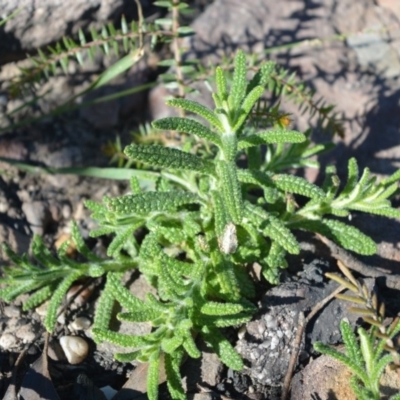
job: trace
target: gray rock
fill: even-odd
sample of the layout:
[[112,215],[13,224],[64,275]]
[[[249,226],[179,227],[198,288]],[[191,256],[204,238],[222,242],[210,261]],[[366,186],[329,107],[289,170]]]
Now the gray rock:
[[[70,36],[77,34],[78,30],[87,28],[91,24],[98,27],[111,19],[118,20],[122,13],[131,17],[136,14],[136,7],[134,2],[123,0],[72,0],[65,2],[57,0],[0,0],[1,16],[7,16],[18,9],[22,10],[5,24],[5,28],[0,33],[0,64],[11,59],[10,52],[31,50],[42,47],[60,39],[66,35]],[[141,1],[144,6],[149,6],[149,1]]]
[[10,332],[6,332],[2,334],[0,338],[0,347],[5,350],[9,350],[15,347],[18,341],[14,334],[13,334]]
[[26,202],[22,204],[22,209],[33,233],[35,233],[42,236],[44,232],[47,225],[50,220],[51,216],[47,206],[44,202],[40,201],[33,201],[31,202]]
[[[303,312],[306,316],[316,304],[333,292],[338,285],[333,281],[326,284],[312,284],[304,282],[289,282],[273,288],[266,293],[261,303],[261,311],[258,317],[247,324],[245,335],[238,341],[236,349],[246,361],[246,371],[256,382],[273,386],[280,385],[287,371],[298,327],[299,312]],[[327,344],[333,344],[341,341],[339,326],[341,320],[346,317],[353,327],[359,317],[346,311],[350,304],[334,299],[307,325],[306,333],[301,343],[300,358],[307,357],[312,350],[312,344],[317,341],[321,341]],[[367,285],[371,286],[372,280],[366,280]]]

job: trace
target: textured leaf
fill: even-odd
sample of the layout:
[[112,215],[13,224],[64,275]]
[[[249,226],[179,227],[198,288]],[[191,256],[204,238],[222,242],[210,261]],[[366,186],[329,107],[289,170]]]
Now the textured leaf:
[[316,342],[314,345],[314,349],[323,354],[326,354],[330,356],[343,363],[364,382],[368,382],[368,377],[364,369],[360,367],[349,357],[333,348],[320,342]]
[[178,149],[168,148],[158,145],[138,145],[132,144],[125,148],[124,152],[129,158],[149,164],[156,167],[184,170],[190,170],[207,173],[213,170],[213,164],[204,160],[203,159],[189,153],[184,152]]
[[[228,96],[227,91],[227,87],[226,80],[224,72],[222,68],[218,66],[216,69],[215,76],[216,81],[217,95],[220,101],[226,101]],[[218,108],[218,104],[216,104],[217,106]]]
[[324,219],[320,221],[314,220],[303,220],[294,224],[289,224],[293,228],[297,228],[309,230],[313,232],[317,232],[333,240],[346,249],[350,250],[363,255],[372,255],[376,253],[376,245],[374,241],[356,228],[335,220]]
[[244,122],[248,117],[254,105],[260,97],[264,91],[264,87],[260,86],[256,86],[246,97],[243,102],[241,109],[241,113],[236,122],[233,129],[234,131],[238,131],[241,127]]
[[268,61],[268,62],[262,64],[262,65],[259,70],[254,76],[249,83],[247,87],[247,93],[250,93],[253,88],[260,85],[260,86],[265,87],[270,79],[272,72],[274,72],[275,67],[276,63],[272,61]]
[[300,143],[305,141],[307,139],[303,133],[296,131],[292,131],[284,129],[274,129],[274,130],[259,132],[255,134],[245,137],[239,139],[238,148],[239,150],[242,149],[255,146],[259,146],[263,144],[288,143]]
[[53,293],[56,286],[54,283],[53,284],[47,285],[42,288],[38,290],[33,294],[31,295],[27,301],[23,303],[23,311],[29,310],[30,309],[36,307],[41,304],[45,301],[50,298]]
[[345,321],[341,321],[340,325],[341,335],[346,348],[346,352],[349,357],[358,365],[362,368],[364,367],[364,364],[361,352],[357,342],[357,339],[350,325]]
[[147,395],[150,400],[158,400],[158,391],[160,368],[160,355],[158,351],[151,356],[149,361],[149,365],[147,377]]
[[239,370],[243,369],[243,362],[240,356],[234,349],[230,343],[226,340],[218,330],[210,328],[205,326],[202,330],[202,334],[204,338],[211,346],[222,362],[230,368],[234,370]]
[[229,96],[229,103],[232,110],[238,110],[245,95],[247,82],[246,81],[247,68],[246,67],[246,59],[245,55],[243,51],[239,50],[236,55],[235,60],[235,66],[233,75],[232,82],[231,92]]
[[240,224],[242,219],[243,209],[243,202],[241,188],[240,184],[238,180],[236,172],[237,168],[234,162],[226,162],[222,161],[218,163],[218,168],[217,168],[222,187],[221,188],[225,204],[235,224]]
[[111,277],[115,274],[115,278],[119,278],[120,274],[112,272],[109,272],[107,276],[106,284],[100,296],[98,306],[95,314],[94,323],[92,329],[100,329],[104,330],[108,329],[110,321],[112,316],[112,312],[114,304],[114,298],[113,294],[114,290]]
[[85,243],[79,231],[79,229],[75,221],[74,223],[73,221],[72,226],[71,235],[74,241],[78,251],[82,255],[89,260],[96,262],[102,261],[101,260],[101,258],[97,256],[92,252],[89,249]]
[[206,315],[218,316],[218,315],[222,316],[223,315],[232,315],[240,312],[243,311],[243,307],[241,304],[229,303],[221,303],[210,301],[206,303],[201,307],[201,312]]
[[[206,127],[202,124],[192,119],[176,117],[167,117],[169,118],[160,119],[153,122],[152,125],[155,128],[161,130],[170,130],[193,134],[201,138],[208,140],[213,143],[219,145],[221,144],[221,140],[217,134]],[[218,127],[222,126],[219,120],[215,114],[213,114],[217,122],[220,124],[216,126]],[[201,108],[200,104],[198,108]]]
[[182,384],[180,374],[180,364],[182,357],[182,351],[177,354],[172,355],[168,354],[165,354],[164,362],[166,374],[168,387],[168,389],[172,398],[178,400],[186,400],[186,398]]
[[92,328],[92,331],[97,342],[98,341],[106,341],[120,346],[125,347],[139,348],[151,344],[154,339],[152,334],[143,335],[139,336],[135,336],[130,334],[125,334],[111,331],[106,329]]
[[220,287],[220,294],[232,301],[238,300],[240,296],[239,287],[235,274],[234,270],[233,265],[229,260],[224,257],[222,253],[217,252],[213,252],[212,255],[215,270]]
[[[168,105],[184,109],[185,110],[196,114],[202,117],[208,121],[212,125],[222,132],[225,131],[217,115],[210,109],[204,106],[197,102],[191,100],[185,99],[177,98],[166,101]],[[220,139],[214,134],[214,135],[218,141]],[[193,132],[187,132],[190,133],[195,133]]]
[[69,276],[65,277],[54,292],[52,296],[48,305],[47,312],[44,322],[45,327],[48,332],[52,332],[55,326],[57,318],[58,307],[59,307],[65,295],[72,284],[74,282],[82,276],[82,271],[77,271],[70,274]]
[[283,191],[297,194],[311,198],[322,199],[325,197],[324,191],[317,186],[309,182],[303,178],[292,175],[284,174],[277,174],[272,176],[272,179],[276,187]]
[[356,159],[355,158],[351,158],[348,162],[348,179],[346,185],[343,190],[341,194],[342,195],[346,195],[352,192],[355,188],[357,184],[359,176],[359,171]]
[[118,233],[113,239],[109,245],[107,249],[107,255],[110,257],[117,257],[119,253],[122,248],[127,242],[130,236],[132,236],[135,231],[141,226],[143,225],[142,221],[139,221],[139,222],[130,226],[129,227],[122,230],[118,231]]
[[238,142],[237,139],[236,132],[232,130],[227,130],[227,131],[223,133],[221,137],[222,149],[224,155],[224,159],[228,162],[233,162],[236,160],[237,154],[237,146]]
[[169,192],[149,192],[136,195],[127,195],[115,198],[108,198],[105,200],[107,207],[119,217],[123,216],[126,217],[130,215],[146,215],[152,212],[169,211],[174,211],[179,207],[185,205],[198,203],[199,199],[197,195],[181,191],[173,191]]
[[300,254],[300,248],[298,243],[296,239],[289,229],[277,218],[276,218],[269,214],[269,218],[263,223],[262,228],[262,232],[269,237],[274,240],[282,247],[291,254]]

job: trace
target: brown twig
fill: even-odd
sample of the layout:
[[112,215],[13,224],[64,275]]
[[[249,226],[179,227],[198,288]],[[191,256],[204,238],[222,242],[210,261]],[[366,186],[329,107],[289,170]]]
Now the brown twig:
[[329,302],[338,294],[346,288],[342,286],[340,286],[326,297],[314,306],[313,308],[306,318],[304,317],[304,313],[302,312],[299,313],[299,317],[297,333],[295,339],[293,349],[289,363],[288,369],[283,383],[282,390],[281,400],[287,400],[290,390],[291,382],[294,369],[296,365],[301,342],[306,326],[315,315]]
[[366,277],[378,278],[383,276],[387,278],[385,283],[388,288],[395,289],[400,289],[400,277],[395,275],[389,274],[377,269],[377,268],[366,264],[356,258],[350,253],[325,237],[319,234],[315,234],[329,249],[332,255],[336,260],[340,261],[350,269],[357,272]]

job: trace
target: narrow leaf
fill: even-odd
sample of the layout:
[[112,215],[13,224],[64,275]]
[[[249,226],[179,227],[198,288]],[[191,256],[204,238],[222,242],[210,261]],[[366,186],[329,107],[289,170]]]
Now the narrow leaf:
[[129,158],[149,164],[156,167],[177,169],[184,170],[192,170],[205,173],[213,170],[213,165],[203,159],[189,153],[184,152],[178,149],[168,148],[158,145],[136,145],[132,144],[125,148],[124,152]]

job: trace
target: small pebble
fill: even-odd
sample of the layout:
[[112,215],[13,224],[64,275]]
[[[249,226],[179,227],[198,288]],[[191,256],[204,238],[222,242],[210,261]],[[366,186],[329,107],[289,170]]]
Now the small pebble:
[[80,307],[87,303],[87,302],[89,298],[92,294],[94,290],[94,286],[85,287],[84,288],[82,284],[75,284],[69,289],[66,296],[67,300],[69,300],[74,297],[73,303],[69,306],[73,309],[77,307]]
[[13,334],[5,332],[0,338],[0,347],[6,350],[7,350],[15,346],[17,342],[17,340],[15,336]]
[[9,305],[4,307],[4,315],[9,318],[19,318],[21,315],[21,309],[18,307],[13,305]]
[[239,329],[238,334],[238,336],[239,340],[243,339],[245,336],[247,329],[246,330],[246,325],[244,325]]
[[70,364],[78,364],[82,362],[87,356],[89,351],[89,346],[87,342],[83,338],[76,336],[64,336],[60,338],[60,344],[64,352],[67,359]]
[[17,329],[15,336],[20,339],[26,344],[29,343],[33,343],[36,338],[36,330],[34,326],[30,324],[26,324],[28,325],[23,325]]
[[24,214],[26,218],[30,225],[32,232],[42,236],[49,220],[50,214],[44,202],[38,201],[34,201],[32,202],[24,202],[21,207]]
[[48,305],[48,301],[46,301],[39,306],[35,308],[35,311],[39,316],[44,317],[46,316]]
[[91,327],[91,322],[88,318],[84,317],[77,317],[77,318],[73,320],[69,326],[70,329],[73,330],[85,330]]

